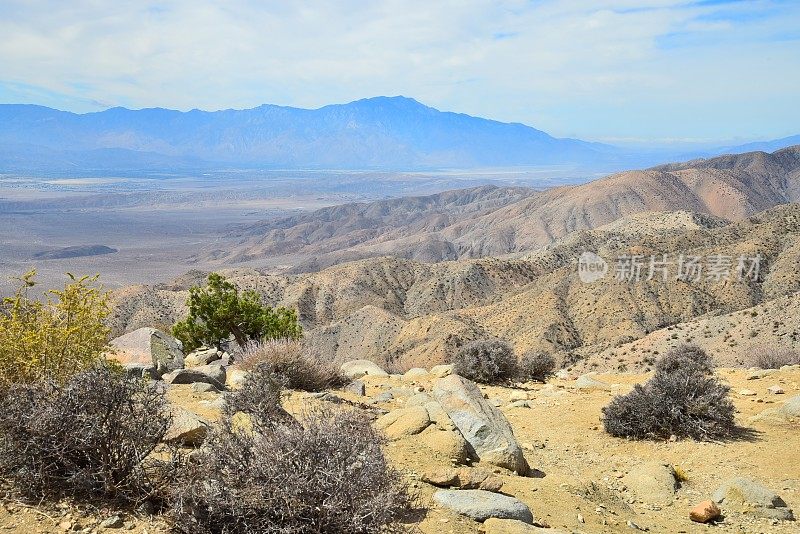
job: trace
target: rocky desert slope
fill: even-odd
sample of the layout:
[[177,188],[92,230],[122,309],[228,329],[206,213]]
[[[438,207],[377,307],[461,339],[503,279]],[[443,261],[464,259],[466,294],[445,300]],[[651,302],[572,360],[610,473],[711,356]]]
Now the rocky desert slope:
[[[359,363],[349,369],[370,374],[359,377],[345,389],[319,393],[285,392],[282,405],[294,415],[316,405],[358,410],[370,416],[387,437],[386,454],[417,496],[417,513],[409,519],[409,526],[424,534],[627,533],[634,532],[675,533],[679,532],[780,533],[798,532],[796,522],[787,519],[800,508],[800,369],[795,365],[776,370],[717,369],[718,376],[730,386],[742,435],[726,442],[704,443],[687,440],[652,442],[614,438],[605,433],[599,415],[613,397],[648,379],[650,374],[610,373],[552,378],[548,382],[476,387],[449,373],[447,367],[415,369],[403,375],[390,375]],[[10,501],[0,508],[0,528],[9,533],[105,532],[166,533],[169,527],[159,518],[139,509],[123,510],[75,506],[66,500],[56,506],[34,507]],[[196,448],[219,415],[223,393],[203,382],[187,383],[175,381],[167,386],[167,394],[180,416],[168,434]],[[690,522],[689,511],[704,500],[722,498],[722,516],[713,526]],[[458,417],[458,411],[490,427],[496,451],[482,445]],[[525,474],[504,468],[509,459],[529,465]],[[539,528],[509,519],[474,520],[470,516],[520,517]],[[235,389],[236,371],[228,368],[228,384]],[[464,506],[476,494],[484,500],[478,505]],[[723,491],[733,483],[735,490]]]
[[[315,273],[288,275],[271,274],[251,269],[223,270],[239,287],[258,290],[266,303],[297,308],[307,336],[323,357],[343,361],[358,356],[400,369],[444,363],[461,344],[476,338],[501,337],[511,341],[519,353],[533,349],[557,353],[565,365],[602,370],[619,369],[644,370],[661,351],[682,341],[691,341],[709,349],[720,365],[738,365],[751,345],[764,342],[795,348],[800,342],[800,315],[794,313],[800,281],[800,205],[788,203],[731,224],[716,216],[686,212],[636,214],[595,229],[575,232],[546,247],[520,257],[470,259],[429,264],[392,257],[373,258],[334,266]],[[194,272],[164,285],[130,287],[115,293],[111,322],[116,335],[143,326],[167,327],[183,316],[188,287],[203,282],[204,273]],[[580,281],[578,259],[584,251],[592,251],[608,261],[606,277],[592,283]],[[681,255],[702,257],[705,270],[696,278],[678,279],[676,270]],[[638,280],[618,279],[618,260],[635,255],[642,257],[642,272]],[[717,254],[728,258],[731,263],[726,279],[710,277],[708,261]],[[666,253],[672,272],[649,279],[647,262],[651,256],[662,259]],[[738,258],[745,259],[748,270],[758,256],[758,276],[737,276]]]
[[481,188],[448,192],[426,197],[412,197],[369,203],[348,204],[282,219],[237,228],[230,234],[240,242],[230,249],[201,251],[198,256],[228,263],[255,260],[266,257],[283,257],[294,272],[314,271],[342,262],[384,255],[429,262],[527,252],[548,244],[575,231],[593,229],[630,215],[644,212],[685,210],[736,221],[768,208],[800,199],[800,145],[771,153],[754,152],[618,173],[583,185],[562,187],[539,191],[521,188]]

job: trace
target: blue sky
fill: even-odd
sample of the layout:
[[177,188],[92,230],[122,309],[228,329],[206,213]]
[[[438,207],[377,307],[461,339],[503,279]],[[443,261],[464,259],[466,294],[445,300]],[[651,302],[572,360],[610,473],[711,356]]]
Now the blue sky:
[[622,143],[664,144],[778,138],[800,132],[800,0],[711,0],[437,1],[425,0],[302,2],[177,0],[173,1],[77,1],[1,0],[0,11],[0,102],[28,102],[84,113],[112,106],[216,109],[253,107],[263,103],[312,107],[378,95],[407,95],[440,109],[529,124],[553,134]]

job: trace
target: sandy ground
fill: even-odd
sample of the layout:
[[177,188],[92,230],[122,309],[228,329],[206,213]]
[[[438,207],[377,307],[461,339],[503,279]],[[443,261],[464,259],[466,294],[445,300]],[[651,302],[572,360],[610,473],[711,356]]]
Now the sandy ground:
[[[723,509],[726,519],[712,527],[689,522],[688,512],[695,503],[708,498],[723,481],[736,476],[752,477],[780,495],[793,510],[800,513],[800,424],[763,421],[752,422],[748,419],[766,409],[776,407],[800,392],[800,370],[780,371],[762,379],[748,380],[748,370],[719,369],[718,374],[731,385],[739,423],[755,431],[752,439],[725,443],[671,442],[635,442],[614,438],[604,433],[600,419],[601,409],[616,394],[628,391],[632,384],[646,380],[649,375],[601,374],[594,377],[610,385],[610,389],[578,390],[571,380],[552,380],[549,386],[526,384],[531,408],[508,408],[512,388],[482,387],[488,398],[502,400],[501,410],[508,418],[531,466],[544,473],[538,478],[520,477],[495,468],[504,481],[502,492],[517,497],[530,507],[538,521],[567,532],[635,532],[629,521],[650,532],[685,533],[714,531],[737,533],[775,532],[780,533],[800,532],[799,524],[758,519]],[[386,450],[393,463],[406,475],[412,488],[418,493],[423,518],[417,528],[424,534],[481,533],[481,525],[433,505],[432,496],[437,489],[419,480],[422,472],[449,464],[430,455],[411,437],[388,443]],[[63,509],[22,507],[12,503],[0,508],[0,530],[13,533],[79,531],[96,532],[98,522],[114,514],[108,510],[79,511],[65,504]],[[680,468],[687,476],[670,504],[660,507],[637,501],[624,485],[622,478],[633,467],[645,461],[662,461]],[[216,394],[193,394],[188,386],[174,386],[169,394],[172,401],[213,420],[218,413],[199,402],[214,399]],[[123,515],[126,530],[139,533],[166,532],[166,527],[157,519],[149,519],[131,512]],[[368,397],[391,387],[408,387],[410,383],[399,378],[366,378]],[[316,401],[304,393],[292,392],[285,403],[289,411],[298,411]],[[387,411],[403,405],[402,398],[378,405]],[[335,393],[346,400],[363,403],[365,398],[342,392]],[[773,396],[766,389],[775,384],[781,385],[786,394]],[[429,390],[431,381],[419,378],[410,384]],[[738,392],[746,388],[756,392],[756,396],[742,396]]]

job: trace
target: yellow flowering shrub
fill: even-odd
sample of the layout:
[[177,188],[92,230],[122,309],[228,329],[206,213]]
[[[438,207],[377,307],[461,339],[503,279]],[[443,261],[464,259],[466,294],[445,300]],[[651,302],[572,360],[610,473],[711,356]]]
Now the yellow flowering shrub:
[[110,330],[103,322],[109,313],[108,304],[108,294],[94,285],[98,276],[77,278],[68,272],[69,280],[62,290],[48,290],[42,300],[29,297],[29,289],[34,286],[35,271],[31,271],[20,278],[21,286],[13,297],[4,298],[0,307],[0,383],[30,383],[46,378],[61,382],[103,360]]

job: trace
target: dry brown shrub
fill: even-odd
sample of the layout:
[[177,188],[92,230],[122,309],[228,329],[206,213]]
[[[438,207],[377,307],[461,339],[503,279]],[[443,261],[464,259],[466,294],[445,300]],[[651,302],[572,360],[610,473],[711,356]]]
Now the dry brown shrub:
[[162,493],[169,478],[163,471],[169,464],[158,462],[150,456],[159,444],[170,422],[170,414],[163,394],[143,380],[127,379],[120,374],[103,366],[98,366],[73,376],[63,385],[51,380],[28,384],[15,384],[4,387],[0,393],[3,408],[0,412],[0,474],[14,492],[24,498],[36,501],[64,496],[82,499],[104,498],[128,501],[140,501]]
[[173,530],[192,534],[255,533],[294,534],[316,532],[332,534],[362,534],[406,532],[403,520],[411,510],[413,502],[401,474],[390,466],[382,450],[383,440],[364,415],[354,411],[327,409],[311,412],[297,420],[285,413],[279,405],[280,386],[262,365],[254,370],[245,386],[251,394],[261,392],[268,400],[251,406],[243,396],[226,398],[226,414],[247,413],[252,423],[251,429],[235,424],[233,417],[225,416],[193,463],[189,465],[176,489],[170,513]]
[[307,345],[300,341],[288,340],[270,340],[261,342],[250,343],[237,360],[236,366],[241,369],[249,371],[261,366],[267,366],[272,374],[282,378],[285,386],[291,389],[315,392],[340,387],[347,383],[347,379],[333,362],[322,359],[311,350]]

